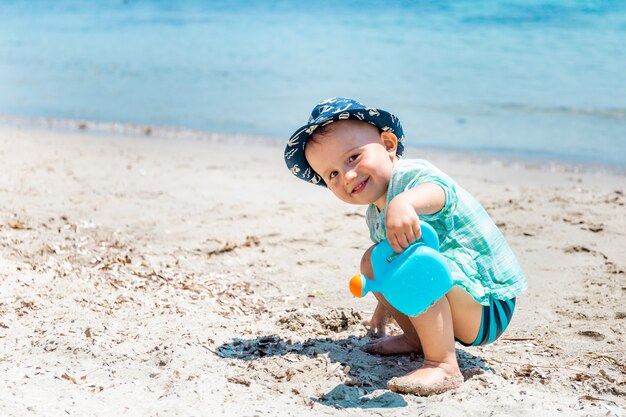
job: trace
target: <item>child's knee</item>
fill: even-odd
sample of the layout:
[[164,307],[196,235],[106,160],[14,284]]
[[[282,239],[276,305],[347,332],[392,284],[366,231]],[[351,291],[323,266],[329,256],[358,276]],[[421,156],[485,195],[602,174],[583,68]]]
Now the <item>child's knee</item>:
[[362,257],[360,265],[360,270],[361,274],[365,275],[367,278],[372,279],[374,278],[373,270],[371,262],[371,255],[373,248],[377,245],[374,245],[368,248]]

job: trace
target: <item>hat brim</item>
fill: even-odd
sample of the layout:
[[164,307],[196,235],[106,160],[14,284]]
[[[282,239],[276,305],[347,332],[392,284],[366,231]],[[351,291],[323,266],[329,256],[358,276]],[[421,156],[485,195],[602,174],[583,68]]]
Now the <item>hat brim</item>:
[[396,116],[384,110],[368,108],[366,109],[360,108],[358,109],[350,109],[336,113],[331,116],[323,117],[318,118],[299,128],[295,132],[290,138],[285,149],[284,159],[292,174],[301,179],[316,185],[327,186],[324,180],[311,167],[305,157],[305,148],[308,141],[317,128],[341,120],[356,120],[366,122],[371,124],[383,131],[389,131],[395,134],[398,139],[398,144],[396,154],[399,158],[404,150],[404,134],[401,124]]

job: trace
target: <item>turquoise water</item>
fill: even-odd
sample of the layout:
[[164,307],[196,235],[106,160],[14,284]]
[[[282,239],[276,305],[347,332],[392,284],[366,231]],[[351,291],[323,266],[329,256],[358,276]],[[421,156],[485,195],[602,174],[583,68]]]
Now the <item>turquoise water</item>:
[[286,1],[179,2],[165,1],[104,1],[96,2],[60,0],[56,1],[0,1],[0,112],[5,114],[163,125],[224,132],[236,132],[285,137],[305,122],[314,103],[331,96],[349,96],[396,113],[403,122],[409,143],[422,146],[626,166],[626,1],[454,1],[428,2],[328,1],[308,2]]

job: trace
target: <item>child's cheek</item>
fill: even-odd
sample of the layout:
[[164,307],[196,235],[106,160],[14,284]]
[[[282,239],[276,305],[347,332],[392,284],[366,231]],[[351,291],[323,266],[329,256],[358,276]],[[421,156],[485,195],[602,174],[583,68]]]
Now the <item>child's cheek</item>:
[[337,189],[333,187],[334,188],[330,188],[331,192],[338,198],[342,199],[342,195],[340,194],[340,190]]

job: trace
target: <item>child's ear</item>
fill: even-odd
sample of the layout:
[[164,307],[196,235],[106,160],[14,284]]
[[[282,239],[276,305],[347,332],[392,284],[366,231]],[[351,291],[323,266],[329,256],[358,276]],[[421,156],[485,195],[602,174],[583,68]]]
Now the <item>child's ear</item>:
[[397,150],[398,143],[398,139],[396,135],[389,131],[383,131],[380,135],[382,141],[392,160],[395,159]]

